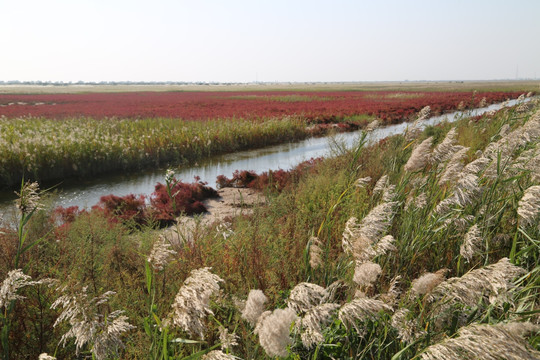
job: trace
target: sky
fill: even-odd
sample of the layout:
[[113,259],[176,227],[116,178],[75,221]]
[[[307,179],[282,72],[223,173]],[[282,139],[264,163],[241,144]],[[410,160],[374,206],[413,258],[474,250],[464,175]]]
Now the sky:
[[0,81],[97,81],[286,82],[396,81],[411,80],[478,80],[532,78],[540,78],[540,0],[331,0],[327,1],[309,0],[154,0],[150,1],[128,0],[0,0]]

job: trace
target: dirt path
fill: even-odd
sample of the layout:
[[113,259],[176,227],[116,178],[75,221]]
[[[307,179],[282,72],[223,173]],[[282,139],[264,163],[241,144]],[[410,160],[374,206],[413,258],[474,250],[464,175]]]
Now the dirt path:
[[263,194],[253,189],[241,188],[226,188],[218,190],[219,198],[206,200],[204,203],[209,212],[195,216],[182,216],[177,219],[177,224],[163,231],[163,235],[173,243],[191,241],[196,233],[208,229],[210,225],[218,225],[238,215],[245,215],[253,213],[253,208],[258,205],[264,204],[266,199]]

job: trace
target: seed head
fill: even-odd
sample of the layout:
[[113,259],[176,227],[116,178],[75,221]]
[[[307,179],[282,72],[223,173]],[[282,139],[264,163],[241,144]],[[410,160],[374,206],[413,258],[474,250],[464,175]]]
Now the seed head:
[[411,285],[411,295],[416,296],[422,295],[426,294],[430,292],[445,279],[445,275],[448,270],[446,269],[441,269],[434,273],[426,273],[421,276],[413,281]]
[[252,326],[256,325],[259,318],[264,310],[264,306],[268,299],[261,290],[250,290],[245,306],[242,312],[242,318],[248,321]]
[[302,313],[307,311],[311,308],[320,304],[326,298],[327,294],[325,288],[315,284],[304,282],[297,284],[292,290],[287,301],[287,306],[297,313]]
[[221,352],[223,351],[217,350],[213,350],[207,354],[202,356],[201,360],[233,360],[237,359],[235,356],[228,354]]
[[362,288],[368,287],[372,285],[376,280],[382,271],[380,265],[372,262],[367,262],[361,263],[357,262],[356,265],[353,280],[356,284]]
[[409,159],[405,165],[404,170],[409,172],[413,172],[421,170],[428,164],[429,158],[431,151],[433,137],[426,138],[424,141],[414,148]]
[[358,334],[362,334],[363,333],[358,324],[359,322],[363,322],[367,320],[377,320],[382,311],[392,312],[392,308],[383,302],[382,301],[369,298],[357,298],[341,307],[338,313],[338,317],[347,329],[354,327]]
[[465,258],[470,263],[474,256],[482,252],[484,248],[481,236],[481,232],[477,224],[474,224],[468,231],[460,248],[460,255]]
[[44,208],[40,201],[39,184],[36,182],[26,182],[22,187],[20,193],[16,192],[14,193],[19,197],[15,202],[17,207],[21,213],[26,215],[31,213],[34,211],[38,211]]
[[111,291],[106,292],[100,296],[89,299],[87,292],[87,287],[83,287],[81,291],[77,293],[68,293],[67,287],[59,288],[59,291],[63,294],[51,306],[52,309],[62,307],[62,312],[59,316],[54,324],[55,327],[63,321],[67,321],[71,327],[62,337],[60,341],[64,346],[69,338],[75,338],[76,352],[78,353],[87,344],[91,346],[91,351],[97,360],[105,359],[111,356],[118,357],[118,350],[124,346],[120,337],[126,332],[136,327],[128,323],[128,318],[123,315],[123,311],[114,311],[108,314],[103,314],[100,310],[100,305],[105,304],[109,299],[109,297],[115,293]]
[[298,327],[303,330],[301,337],[304,347],[310,349],[314,346],[320,344],[324,341],[324,336],[322,332],[322,327],[328,324],[335,311],[340,307],[338,304],[326,303],[327,304],[322,304],[312,308],[306,312],[305,316],[298,322]]
[[203,340],[205,327],[202,321],[207,314],[214,314],[210,308],[210,297],[219,291],[219,283],[224,281],[220,277],[210,272],[211,268],[207,267],[191,271],[191,275],[187,278],[177,294],[172,309],[171,316],[173,325],[178,326],[193,336],[197,335]]
[[469,325],[458,330],[458,337],[446,339],[437,344],[429,346],[421,355],[421,359],[426,360],[443,360],[466,359],[491,360],[495,359],[518,360],[532,360],[540,358],[540,353],[532,348],[524,338],[526,334],[535,332],[540,330],[540,327],[529,322],[520,323],[514,322],[512,323],[500,323],[495,325],[475,324]]
[[298,318],[293,309],[287,308],[285,309],[275,309],[272,313],[268,314],[261,319],[260,326],[256,329],[259,337],[259,342],[269,357],[279,356],[283,357],[288,356],[287,347],[292,344],[292,340],[289,335],[291,324],[298,319]]
[[168,263],[170,257],[177,253],[173,250],[172,250],[170,242],[161,234],[158,239],[154,244],[151,252],[147,260],[152,266],[156,271],[161,271]]
[[237,340],[238,340],[238,336],[234,333],[230,334],[227,328],[220,326],[219,329],[219,336],[222,350],[226,350],[231,348],[234,346],[238,345]]
[[532,186],[525,190],[524,194],[518,204],[518,216],[521,226],[527,226],[535,224],[535,220],[540,213],[540,185],[535,185],[537,186]]

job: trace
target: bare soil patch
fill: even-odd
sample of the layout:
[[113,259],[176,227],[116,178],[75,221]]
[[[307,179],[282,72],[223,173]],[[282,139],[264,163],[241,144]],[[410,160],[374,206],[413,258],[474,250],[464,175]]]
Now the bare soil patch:
[[163,231],[163,235],[173,243],[177,243],[187,241],[192,241],[196,236],[198,232],[208,231],[211,226],[217,226],[239,215],[248,215],[253,213],[254,207],[265,203],[266,199],[262,193],[256,190],[247,188],[225,188],[218,190],[219,198],[205,200],[203,203],[209,212],[194,216],[181,216],[177,218],[177,224]]

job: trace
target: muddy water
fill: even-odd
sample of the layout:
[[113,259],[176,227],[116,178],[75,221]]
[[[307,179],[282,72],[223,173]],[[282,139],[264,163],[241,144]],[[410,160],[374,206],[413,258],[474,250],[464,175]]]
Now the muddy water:
[[[360,132],[353,132],[318,138],[312,138],[298,142],[216,156],[188,167],[173,168],[176,174],[176,178],[186,182],[192,182],[196,176],[214,187],[217,175],[231,176],[235,170],[252,170],[258,172],[281,169],[289,169],[301,162],[314,157],[327,156],[331,153],[332,143],[336,141],[352,146],[359,138]],[[98,203],[101,196],[111,194],[122,196],[130,193],[151,195],[156,182],[164,182],[165,169],[157,169],[133,174],[99,176],[91,179],[73,180],[67,180],[57,186],[58,194],[54,201],[54,206],[62,206],[66,207],[75,205],[88,208]],[[465,112],[455,112],[427,119],[420,125],[424,126],[433,125],[445,121],[452,122],[465,116],[476,116],[491,110],[498,110],[502,104],[495,104],[490,106]],[[410,124],[403,123],[377,129],[369,134],[369,141],[376,141],[395,134],[403,133]],[[13,201],[15,197],[13,193],[0,193],[0,215],[7,215],[13,207]],[[508,102],[510,106],[515,104],[516,100]]]

